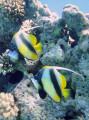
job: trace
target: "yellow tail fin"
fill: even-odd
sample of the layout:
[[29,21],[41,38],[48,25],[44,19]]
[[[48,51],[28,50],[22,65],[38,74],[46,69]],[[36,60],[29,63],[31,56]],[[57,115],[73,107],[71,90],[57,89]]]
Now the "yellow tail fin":
[[64,89],[65,88],[67,83],[66,84],[66,79],[60,72],[61,84],[62,82],[61,87],[61,89]]
[[28,35],[30,39],[33,46],[35,46],[37,42],[37,40],[35,36],[31,34]]
[[64,89],[63,88],[62,93],[65,99],[67,99],[70,95],[71,90],[69,89]]
[[35,46],[34,45],[35,50],[40,53],[42,52],[42,45],[43,44],[39,43]]

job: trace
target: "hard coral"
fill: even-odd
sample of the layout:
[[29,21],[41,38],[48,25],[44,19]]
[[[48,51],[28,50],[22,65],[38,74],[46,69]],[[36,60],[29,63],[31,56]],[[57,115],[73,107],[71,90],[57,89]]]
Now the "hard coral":
[[0,92],[0,119],[7,120],[11,120],[15,119],[15,118],[18,114],[19,109],[18,108],[15,104],[14,102],[14,98],[13,95],[9,94],[11,93],[6,93],[6,94],[2,92],[1,94]]
[[14,18],[13,19],[17,22],[17,21],[22,19],[24,16],[25,11],[24,13],[25,4],[24,0],[2,0],[0,3],[1,4],[5,7],[3,7],[3,12],[6,13],[7,11],[8,15],[12,15],[10,16]]
[[[48,63],[48,65],[55,65],[54,63],[58,63],[64,60],[64,53],[62,49],[61,50],[60,46],[56,45],[55,47],[49,50],[49,52],[45,53],[41,59],[42,64],[45,65]],[[56,53],[56,54],[55,55],[55,53]],[[52,64],[50,64],[50,63],[51,63]]]
[[7,55],[7,53],[6,55],[7,51],[1,55],[3,56],[0,56],[0,73],[3,73],[1,74],[6,75],[6,73],[12,72],[14,69],[13,70],[13,65],[10,60],[10,59]]
[[80,35],[82,30],[87,28],[89,25],[87,18],[85,17],[81,11],[79,11],[78,7],[70,4],[67,4],[64,8],[62,12],[62,17],[66,22],[66,23],[70,29],[74,28],[76,30],[77,34],[79,34]]

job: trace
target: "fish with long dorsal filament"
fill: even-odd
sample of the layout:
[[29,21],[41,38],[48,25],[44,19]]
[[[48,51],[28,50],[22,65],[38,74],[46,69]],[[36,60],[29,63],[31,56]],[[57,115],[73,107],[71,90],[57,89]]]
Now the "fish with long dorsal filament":
[[43,99],[45,98],[47,94],[55,101],[57,102],[61,102],[60,101],[63,96],[65,99],[69,98],[70,94],[71,94],[71,90],[70,88],[66,88],[67,84],[66,78],[60,73],[60,70],[63,70],[68,71],[74,73],[78,75],[84,79],[84,77],[80,74],[70,69],[64,68],[65,67],[50,66],[44,66],[43,68],[39,70],[37,74],[33,77],[30,77],[30,78],[34,85],[38,90],[39,94],[39,96]]
[[[38,58],[38,53],[41,53],[42,51],[42,45],[40,41],[38,44],[37,39],[34,35],[30,34],[27,34],[26,31],[40,27],[42,26],[37,26],[35,27],[34,27],[18,31],[13,37],[12,39],[10,48],[11,52],[13,55],[14,57],[14,52],[12,51],[16,51],[17,53],[21,53],[21,54],[23,57],[28,59],[35,60]],[[10,52],[8,55],[11,57]]]

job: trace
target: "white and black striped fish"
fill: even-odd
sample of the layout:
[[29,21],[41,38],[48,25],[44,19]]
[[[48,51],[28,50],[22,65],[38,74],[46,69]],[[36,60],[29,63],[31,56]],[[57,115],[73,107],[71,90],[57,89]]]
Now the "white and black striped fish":
[[42,44],[41,43],[37,43],[37,40],[35,36],[34,35],[25,33],[25,31],[20,31],[16,33],[13,37],[12,41],[14,41],[16,46],[18,50],[24,57],[29,59],[36,60],[38,56],[37,57],[37,52],[41,53],[42,49]]
[[70,89],[67,89],[66,86],[67,84],[66,79],[60,72],[60,70],[64,70],[72,72],[76,74],[77,74],[83,78],[80,74],[76,73],[76,72],[66,68],[53,66],[46,66],[41,69],[39,71],[35,76],[30,78],[33,83],[38,90],[40,96],[43,100],[45,98],[47,94],[55,101],[58,102],[60,102],[60,100],[63,96],[66,100],[69,96],[70,94]]

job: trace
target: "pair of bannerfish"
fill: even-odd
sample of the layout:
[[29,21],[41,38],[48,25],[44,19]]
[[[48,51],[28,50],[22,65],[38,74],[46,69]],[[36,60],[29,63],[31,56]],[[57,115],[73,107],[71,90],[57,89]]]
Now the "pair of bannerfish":
[[[66,78],[60,73],[60,70],[63,70],[71,72],[76,74],[80,76],[84,79],[83,76],[76,72],[66,68],[54,66],[44,66],[43,68],[39,70],[37,74],[35,76],[31,77],[30,78],[34,85],[38,90],[39,94],[39,96],[43,99],[45,98],[47,94],[55,101],[58,102],[60,102],[61,98],[65,98],[65,99],[69,98],[70,94],[72,94],[70,89],[71,87],[67,88],[66,86],[67,86]],[[17,49],[25,58],[35,60],[37,59],[38,52],[41,53],[42,49],[42,44],[37,42],[37,40],[35,36],[31,34],[28,34],[24,31],[20,31],[16,33],[13,37],[12,42],[15,43],[14,46],[15,44]],[[16,49],[12,51],[10,51],[9,50],[8,55],[13,58],[15,55],[15,58],[17,54]]]

